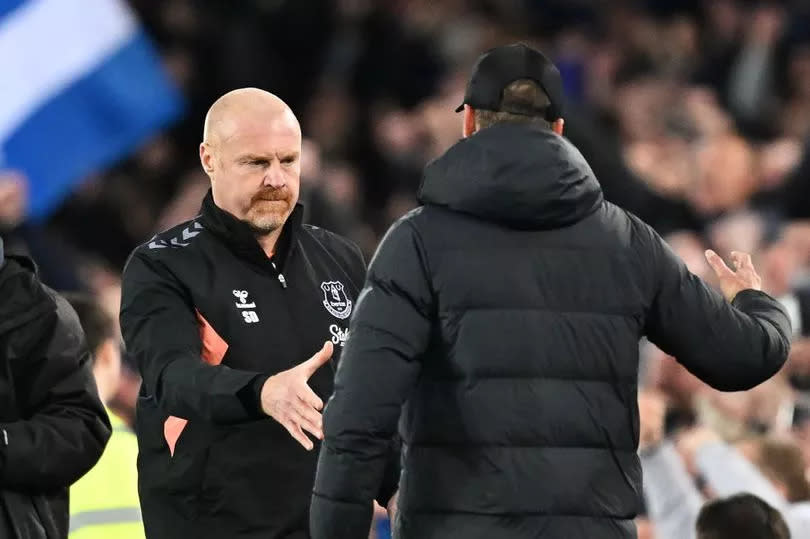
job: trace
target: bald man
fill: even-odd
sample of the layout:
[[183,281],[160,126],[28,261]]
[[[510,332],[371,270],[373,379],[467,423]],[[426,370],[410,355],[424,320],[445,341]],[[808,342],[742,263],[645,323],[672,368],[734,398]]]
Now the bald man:
[[[144,522],[148,538],[308,538],[309,506],[322,430],[320,410],[333,389],[334,371],[365,274],[365,263],[356,245],[325,230],[302,224],[302,208],[298,201],[302,132],[294,114],[282,100],[267,92],[248,88],[227,93],[213,104],[206,117],[199,159],[212,184],[197,218],[160,233],[134,251],[125,267],[120,321],[127,350],[136,358],[143,378],[137,409],[139,488]],[[385,506],[396,488],[398,455],[392,450],[388,482],[377,499]]]

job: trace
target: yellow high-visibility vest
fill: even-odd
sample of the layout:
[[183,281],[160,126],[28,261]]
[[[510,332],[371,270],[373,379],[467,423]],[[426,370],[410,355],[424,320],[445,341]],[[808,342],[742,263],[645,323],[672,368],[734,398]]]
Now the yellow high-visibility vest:
[[144,539],[145,535],[142,522],[137,487],[137,458],[138,450],[136,437],[121,419],[108,410],[108,414],[113,428],[110,439],[99,461],[92,469],[70,488],[70,539]]

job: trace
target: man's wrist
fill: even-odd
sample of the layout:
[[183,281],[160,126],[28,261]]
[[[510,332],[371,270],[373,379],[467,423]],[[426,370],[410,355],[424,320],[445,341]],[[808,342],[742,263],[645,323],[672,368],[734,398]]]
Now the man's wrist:
[[259,414],[264,415],[262,403],[262,391],[264,386],[266,382],[270,377],[269,375],[261,375],[256,378],[253,383],[254,403],[255,408]]
[[262,389],[265,383],[270,377],[269,375],[259,374],[248,384],[241,389],[236,395],[241,401],[249,417],[257,419],[265,416],[262,405],[261,398]]

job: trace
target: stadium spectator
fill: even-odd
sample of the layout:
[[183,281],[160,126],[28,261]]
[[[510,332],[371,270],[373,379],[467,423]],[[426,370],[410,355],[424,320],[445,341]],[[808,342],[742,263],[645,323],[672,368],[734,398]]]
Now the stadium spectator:
[[[119,539],[144,539],[144,534],[139,501],[136,463],[138,454],[137,441],[134,434],[124,421],[108,408],[107,412],[112,426],[112,434],[101,458],[94,467],[70,488],[70,539],[91,539],[105,537],[115,537]],[[93,373],[102,403],[106,406],[117,393],[121,382],[121,353],[115,321],[92,295],[80,293],[64,293],[65,297],[77,313],[91,353]]]
[[792,536],[781,514],[774,508],[761,499],[751,494],[739,494],[723,499],[715,500],[706,504],[701,510],[696,525],[697,534],[696,539],[790,539]]

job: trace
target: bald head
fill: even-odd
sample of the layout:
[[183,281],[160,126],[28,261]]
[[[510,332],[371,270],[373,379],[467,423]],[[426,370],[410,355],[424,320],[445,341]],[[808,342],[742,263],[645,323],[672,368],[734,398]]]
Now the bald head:
[[272,124],[279,124],[275,127],[286,127],[300,133],[300,126],[296,117],[288,105],[274,94],[257,88],[242,88],[228,92],[215,101],[206,114],[203,133],[203,143],[215,144],[232,136],[247,124],[264,122],[268,127]]
[[216,205],[252,226],[258,235],[269,234],[279,230],[289,216],[298,198],[302,139],[300,126],[290,107],[274,94],[255,88],[245,88],[232,91],[219,98],[210,108],[206,116],[200,152],[201,162],[212,183],[212,193]]

